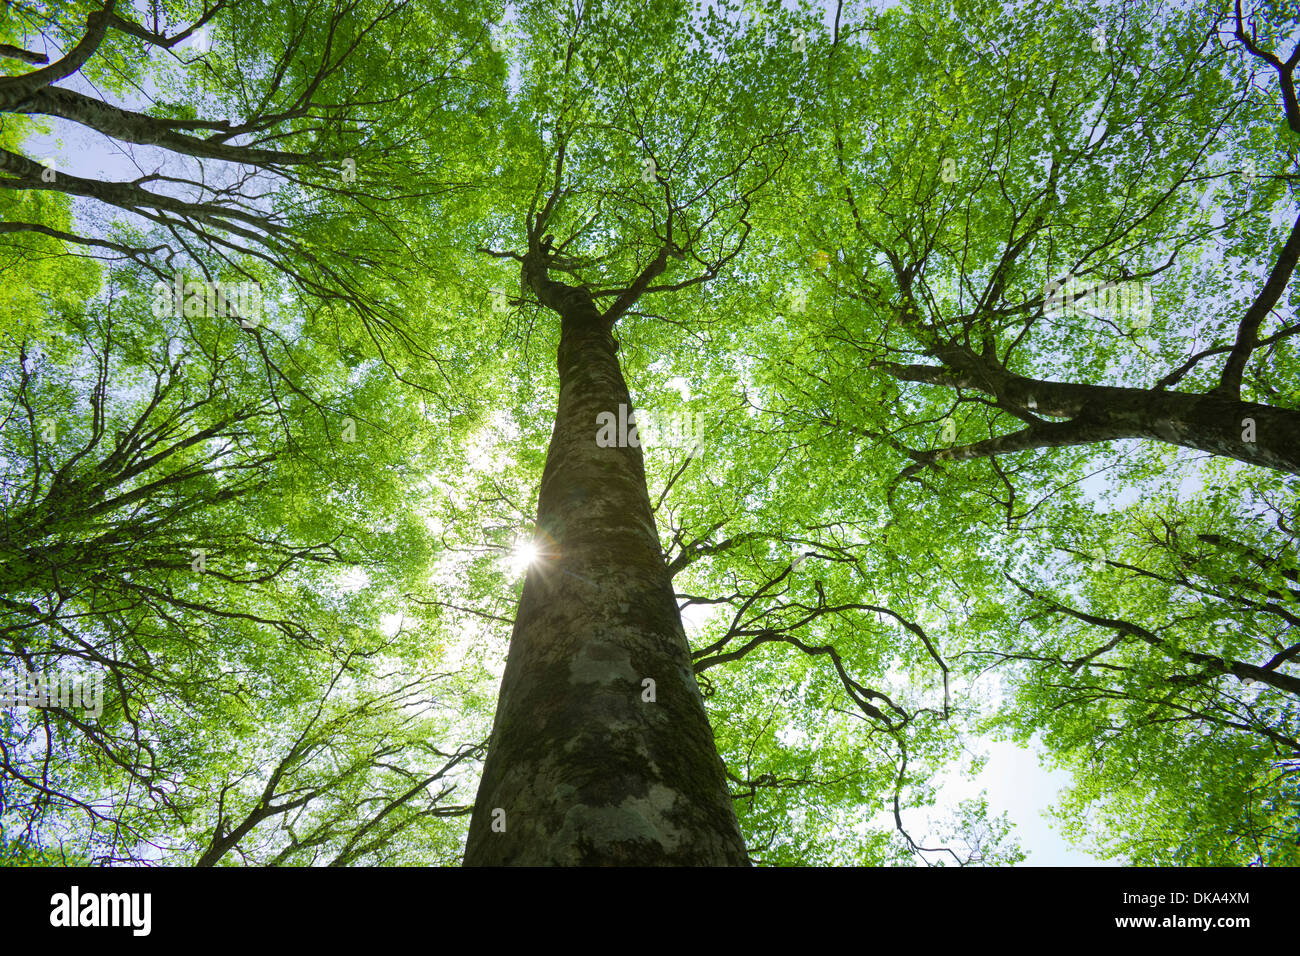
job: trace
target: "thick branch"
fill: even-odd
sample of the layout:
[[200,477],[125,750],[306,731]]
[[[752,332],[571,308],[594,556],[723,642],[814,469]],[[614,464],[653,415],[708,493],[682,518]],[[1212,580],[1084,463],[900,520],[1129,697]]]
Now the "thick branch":
[[103,9],[91,13],[87,18],[85,34],[68,54],[53,64],[20,76],[0,79],[0,111],[11,111],[38,90],[76,73],[92,56],[104,39],[116,0],[106,0]]
[[1264,319],[1279,301],[1289,282],[1300,256],[1300,216],[1298,216],[1287,240],[1265,284],[1239,324],[1236,340],[1228,359],[1215,392],[1234,399],[1239,396],[1243,371],[1252,352],[1257,346],[1259,329]]

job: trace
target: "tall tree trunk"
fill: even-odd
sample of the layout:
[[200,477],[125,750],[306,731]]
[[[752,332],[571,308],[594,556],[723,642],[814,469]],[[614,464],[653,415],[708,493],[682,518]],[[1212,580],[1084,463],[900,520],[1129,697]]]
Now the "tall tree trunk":
[[517,614],[483,774],[471,821],[464,865],[745,865],[748,861],[712,733],[694,677],[687,643],[650,508],[640,448],[597,446],[597,415],[631,405],[609,326],[585,292],[552,284],[548,292],[560,288],[559,406],[539,495],[537,542],[542,554],[529,570]]

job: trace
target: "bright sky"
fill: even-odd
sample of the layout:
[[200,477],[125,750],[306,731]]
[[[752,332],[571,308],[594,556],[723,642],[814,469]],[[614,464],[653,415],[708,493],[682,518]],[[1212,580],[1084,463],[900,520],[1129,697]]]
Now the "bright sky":
[[1016,827],[1015,833],[1026,855],[1025,866],[1118,866],[1118,862],[1101,860],[1068,844],[1059,832],[1050,825],[1044,813],[1059,792],[1069,781],[1069,775],[1063,771],[1050,771],[1042,766],[1034,752],[1010,742],[984,741],[976,743],[990,754],[988,762],[974,781],[951,777],[941,790],[941,804],[954,806],[961,800],[976,796],[986,789],[990,811],[995,815],[1005,811]]

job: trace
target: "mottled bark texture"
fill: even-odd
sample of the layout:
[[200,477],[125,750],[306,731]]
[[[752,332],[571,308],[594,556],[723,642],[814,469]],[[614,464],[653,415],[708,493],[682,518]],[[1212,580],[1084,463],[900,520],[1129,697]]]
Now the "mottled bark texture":
[[[745,865],[748,861],[712,733],[694,677],[687,643],[650,508],[640,448],[596,446],[597,416],[630,402],[607,317],[601,315],[586,292],[538,278],[545,300],[561,314],[559,407],[540,490],[536,536],[543,556],[529,569],[518,611],[464,861],[466,865]],[[654,702],[644,700],[646,678],[654,680]]]
[[1026,429],[971,444],[912,453],[915,464],[904,471],[911,475],[936,460],[968,460],[1036,449],[1140,438],[1168,443],[1294,474],[1300,474],[1300,411],[1239,400],[1234,390],[1214,390],[1203,394],[1048,381],[1017,376],[963,348],[951,347],[935,351],[945,366],[873,364],[898,379],[982,392],[994,398],[998,406],[1032,422]]

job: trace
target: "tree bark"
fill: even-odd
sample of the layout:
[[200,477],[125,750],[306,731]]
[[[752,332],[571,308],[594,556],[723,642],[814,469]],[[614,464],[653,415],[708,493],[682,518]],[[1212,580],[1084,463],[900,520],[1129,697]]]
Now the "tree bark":
[[1300,412],[1236,399],[1214,392],[1199,394],[1038,381],[1015,377],[1007,381],[1006,400],[1030,411],[1032,399],[1040,414],[1071,416],[1076,435],[1070,444],[1129,438],[1146,438],[1289,473],[1300,474]]
[[938,356],[946,366],[874,364],[898,380],[976,390],[992,396],[1007,410],[1026,415],[1068,419],[1062,422],[1043,422],[1013,433],[950,449],[937,449],[914,456],[923,463],[940,459],[967,460],[1027,450],[1137,438],[1163,442],[1293,474],[1300,474],[1300,411],[1240,400],[1222,392],[1194,393],[1048,381],[1017,376],[979,358],[966,349],[944,349]]
[[746,865],[748,858],[690,660],[690,654],[651,511],[640,448],[597,446],[597,415],[631,405],[608,322],[585,291],[546,282],[547,297],[561,314],[559,407],[540,489],[536,539],[541,555],[529,569],[516,618],[482,779],[473,810],[464,865]]

